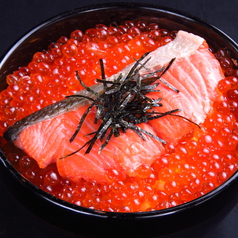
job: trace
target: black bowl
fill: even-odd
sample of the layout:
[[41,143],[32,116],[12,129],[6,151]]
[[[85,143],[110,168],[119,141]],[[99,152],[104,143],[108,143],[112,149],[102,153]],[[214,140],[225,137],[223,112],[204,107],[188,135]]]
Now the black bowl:
[[[129,236],[142,237],[159,236],[165,234],[170,234],[177,231],[197,225],[214,224],[224,217],[238,201],[238,195],[237,191],[238,181],[238,171],[223,184],[209,193],[197,199],[182,205],[167,209],[152,212],[132,213],[124,213],[106,212],[98,211],[74,205],[56,198],[46,193],[32,184],[23,177],[17,172],[1,150],[0,166],[1,172],[1,178],[14,195],[32,211],[44,219],[60,227],[68,230],[77,234],[91,236],[102,237],[124,237]],[[108,25],[112,22],[120,23],[126,20],[144,20],[148,22],[157,22],[162,26],[170,30],[185,30],[201,36],[205,38],[212,48],[217,49],[225,47],[230,50],[234,58],[238,58],[238,45],[222,32],[213,26],[206,23],[187,14],[156,6],[134,3],[120,3],[116,4],[110,4],[100,5],[77,9],[60,15],[49,20],[38,26],[23,37],[12,47],[1,61],[0,66],[0,73],[1,77],[0,86],[0,90],[6,88],[5,77],[21,66],[25,66],[31,59],[34,53],[47,48],[50,43],[57,40],[62,35],[68,35],[77,28],[83,31],[100,23]]]

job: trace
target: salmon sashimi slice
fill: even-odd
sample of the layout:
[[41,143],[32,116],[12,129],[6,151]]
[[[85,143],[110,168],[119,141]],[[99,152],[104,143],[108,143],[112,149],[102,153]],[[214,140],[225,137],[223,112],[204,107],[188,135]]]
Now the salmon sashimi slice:
[[[137,168],[142,165],[146,165],[150,166],[158,156],[164,152],[163,144],[148,136],[145,136],[147,140],[144,140],[132,130],[130,128],[126,133],[122,133],[121,136],[112,139],[108,145],[99,153],[99,148],[101,144],[97,143],[89,154],[84,154],[83,151],[77,153],[71,156],[65,157],[67,158],[57,160],[57,167],[60,175],[76,182],[81,178],[88,179],[92,179],[98,182],[108,182],[107,172],[113,170],[120,175],[115,176],[119,179],[125,179],[125,175],[134,176]],[[140,127],[152,133],[155,133],[149,125],[142,123]]]
[[[175,60],[171,67],[163,76],[163,80],[172,85],[179,90],[179,93],[172,93],[170,89],[161,83],[156,89],[160,90],[159,95],[162,99],[163,107],[155,108],[155,111],[162,112],[177,108],[182,110],[178,114],[188,119],[197,124],[203,123],[210,110],[212,109],[212,102],[221,98],[221,94],[216,89],[218,83],[224,76],[219,63],[215,57],[210,51],[207,44],[204,42],[195,52],[190,55]],[[175,144],[181,137],[185,132],[185,134],[192,130],[196,125],[187,121],[180,117],[169,116],[150,121],[149,123],[157,133],[157,135],[165,140],[169,143]],[[155,98],[159,96],[151,92],[150,97]]]
[[[90,152],[91,153],[85,154],[86,147],[73,155],[67,156],[82,147],[92,136],[85,136],[98,129],[98,124],[94,124],[95,112],[90,112],[87,117],[77,137],[70,143],[70,139],[77,127],[78,123],[87,107],[84,106],[51,119],[40,122],[28,127],[22,131],[15,143],[18,147],[23,149],[28,154],[37,161],[40,167],[44,168],[50,164],[56,162],[60,174],[64,177],[68,178],[72,181],[77,181],[82,178],[95,180],[99,182],[107,182],[106,172],[109,170],[115,170],[119,173],[121,178],[125,178],[126,173],[132,175],[135,170],[142,164],[149,165],[157,158],[158,154],[163,153],[164,148],[160,142],[145,135],[146,140],[144,140],[132,130],[128,130],[127,133],[122,133],[120,137],[113,138],[109,145],[100,151],[101,143],[97,141]],[[142,123],[140,127],[152,133],[155,133],[149,125]]]

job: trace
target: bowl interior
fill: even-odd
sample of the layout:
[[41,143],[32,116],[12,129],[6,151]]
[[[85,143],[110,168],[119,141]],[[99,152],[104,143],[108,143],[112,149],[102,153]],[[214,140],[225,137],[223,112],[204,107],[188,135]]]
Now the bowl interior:
[[[227,47],[232,53],[234,58],[238,58],[238,48],[237,44],[222,32],[210,25],[185,13],[178,12],[170,9],[155,6],[130,3],[124,4],[113,4],[94,6],[87,8],[82,8],[74,10],[70,12],[64,13],[43,23],[29,32],[18,41],[17,41],[3,58],[0,64],[0,73],[1,77],[0,84],[0,91],[6,87],[5,77],[21,66],[27,65],[35,52],[45,50],[49,44],[55,41],[62,36],[68,36],[75,29],[85,30],[93,27],[97,24],[102,24],[109,25],[114,22],[119,24],[127,20],[134,20],[132,21],[144,20],[150,23],[157,23],[163,28],[171,30],[185,30],[204,37],[212,48],[217,49]],[[143,217],[152,217],[167,216],[176,212],[180,212],[186,209],[197,206],[209,200],[228,187],[232,182],[237,181],[238,173],[234,174],[230,179],[218,188],[206,195],[189,203],[181,205],[177,207],[159,211],[141,213],[121,214],[106,212],[102,212],[76,206],[60,200],[42,191],[24,179],[10,164],[1,151],[1,158],[5,168],[7,168],[14,177],[22,185],[34,191],[39,197],[60,207],[77,213],[90,214],[97,217],[118,218],[122,219],[130,217],[139,219]]]

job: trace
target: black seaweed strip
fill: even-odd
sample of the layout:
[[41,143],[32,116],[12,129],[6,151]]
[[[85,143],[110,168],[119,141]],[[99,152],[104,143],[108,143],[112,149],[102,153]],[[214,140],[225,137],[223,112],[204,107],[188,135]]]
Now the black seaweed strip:
[[84,83],[81,79],[78,73],[78,71],[76,71],[76,77],[80,83],[87,91],[92,93],[93,94],[97,96],[100,96],[100,94],[93,90]]
[[[161,102],[162,98],[152,99],[147,97],[146,94],[152,92],[161,92],[155,89],[159,83],[154,83],[157,79],[176,92],[180,92],[176,89],[165,82],[161,81],[161,77],[171,66],[175,59],[172,59],[167,66],[153,72],[151,72],[145,67],[150,58],[143,63],[140,62],[150,53],[146,53],[138,60],[134,64],[125,77],[121,74],[112,82],[105,79],[103,60],[100,60],[102,75],[102,79],[97,79],[97,83],[102,83],[105,91],[100,94],[92,90],[83,83],[76,71],[76,76],[83,87],[88,91],[97,96],[97,99],[87,98],[94,102],[85,111],[80,121],[76,130],[70,140],[72,142],[79,132],[86,117],[90,111],[95,105],[96,109],[96,114],[94,123],[98,123],[98,119],[102,121],[97,131],[88,134],[94,136],[86,142],[79,150],[70,154],[69,156],[79,151],[87,145],[87,149],[85,154],[89,153],[98,139],[102,142],[100,150],[104,149],[109,142],[112,136],[116,137],[120,135],[120,129],[124,134],[127,129],[131,129],[136,133],[144,140],[146,140],[145,134],[165,144],[166,142],[161,138],[135,125],[144,122],[146,122],[169,115],[178,116],[180,115],[172,114],[181,110],[177,109],[161,113],[153,111],[153,108],[164,106]],[[139,72],[143,67],[150,73],[146,75],[140,76]],[[154,74],[161,73],[159,76]],[[180,117],[187,119],[181,116]]]
[[87,99],[93,101],[94,101],[94,99],[90,97],[83,95],[75,95],[77,94],[74,95],[66,96],[66,98],[74,97],[78,97]]
[[113,129],[111,129],[111,130],[105,141],[100,148],[100,151],[102,151],[106,146],[109,142],[113,134],[115,137],[116,137]]
[[185,117],[180,115],[172,114],[170,115],[173,116],[179,117],[195,125],[199,128],[201,128],[200,125]]
[[[154,79],[157,79],[162,83],[174,91],[178,93],[179,93],[179,90],[174,87],[165,81],[160,78],[169,70],[169,69],[175,60],[175,58],[173,58],[169,63],[168,65],[162,72],[158,77],[154,77]],[[156,74],[155,72],[158,72],[156,71],[154,72],[152,72],[148,75],[152,76]],[[149,73],[150,71],[150,70],[146,68],[145,68]],[[147,75],[143,77],[147,78],[149,76]],[[159,72],[161,72],[160,70]]]
[[107,86],[105,79],[105,71],[103,61],[103,59],[100,59],[99,61],[100,63],[101,75],[104,88],[104,90]]
[[132,67],[128,74],[127,75],[127,79],[129,80],[133,74],[140,63],[140,61],[141,61],[151,52],[148,52],[143,55],[142,56],[139,60],[136,60],[136,62]]
[[92,108],[96,103],[96,101],[94,101],[86,110],[81,118],[81,119],[74,133],[70,139],[70,142],[72,142],[75,138],[79,132],[86,117]]

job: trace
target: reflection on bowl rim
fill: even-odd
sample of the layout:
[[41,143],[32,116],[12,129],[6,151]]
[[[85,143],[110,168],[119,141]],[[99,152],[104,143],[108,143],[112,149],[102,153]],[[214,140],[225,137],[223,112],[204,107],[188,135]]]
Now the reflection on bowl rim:
[[[172,207],[164,209],[152,211],[144,212],[130,212],[126,213],[120,212],[115,212],[95,210],[90,208],[83,207],[67,202],[52,195],[44,191],[23,177],[13,166],[8,160],[2,151],[0,149],[0,158],[5,168],[7,168],[13,177],[24,186],[33,190],[41,198],[66,209],[82,214],[86,214],[106,218],[104,217],[115,218],[122,218],[126,216],[128,218],[143,218],[167,216],[167,215],[185,210],[185,209],[194,207],[212,198],[218,194],[222,191],[233,182],[238,179],[238,170],[229,178],[225,182],[206,194],[186,203]],[[68,11],[57,15],[56,16],[45,21],[27,33],[16,42],[2,58],[0,62],[0,70],[8,58],[17,47],[29,37],[40,29],[48,24],[52,24],[57,21],[70,16],[84,12],[91,11],[100,10],[118,7],[129,7],[144,8],[167,12],[171,14],[180,16],[185,17],[190,21],[195,21],[201,24],[206,28],[210,29],[220,36],[226,40],[231,47],[238,51],[238,44],[222,31],[210,24],[209,24],[202,20],[189,14],[173,9],[150,4],[130,3],[113,3],[111,4],[101,4],[78,8],[72,11]]]

